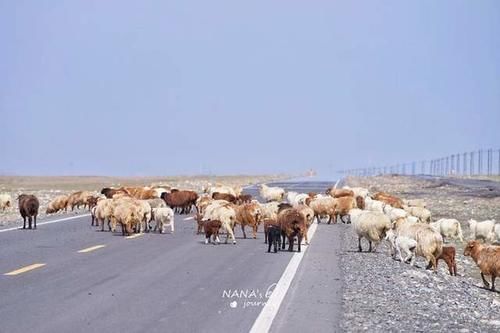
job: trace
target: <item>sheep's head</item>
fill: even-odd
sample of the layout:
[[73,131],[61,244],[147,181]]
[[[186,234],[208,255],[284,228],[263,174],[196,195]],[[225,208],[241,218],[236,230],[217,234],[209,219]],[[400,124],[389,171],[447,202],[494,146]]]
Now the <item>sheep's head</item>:
[[471,256],[472,252],[479,248],[481,245],[481,243],[480,242],[476,240],[472,240],[467,243],[467,245],[464,250],[464,256]]

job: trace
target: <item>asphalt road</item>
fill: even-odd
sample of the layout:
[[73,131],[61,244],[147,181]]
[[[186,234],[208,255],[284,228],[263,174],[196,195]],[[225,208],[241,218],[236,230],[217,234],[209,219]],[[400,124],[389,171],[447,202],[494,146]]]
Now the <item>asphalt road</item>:
[[[195,221],[184,216],[176,216],[175,234],[147,234],[131,239],[124,238],[118,233],[101,232],[90,226],[90,216],[84,216],[58,223],[41,225],[37,231],[17,230],[0,233],[0,332],[165,332],[183,332],[248,331],[261,311],[265,302],[283,273],[293,254],[288,252],[267,254],[261,229],[256,239],[243,239],[240,228],[236,228],[237,244],[204,245],[202,235],[195,235]],[[309,286],[319,283],[328,288],[318,273],[322,260],[336,256],[335,252],[325,253],[330,244],[325,238],[332,237],[332,229],[338,227],[322,225],[317,229],[330,228],[329,232],[317,233],[312,241],[311,250],[318,237],[324,237],[316,252],[306,253],[298,271],[298,277],[293,283],[285,299],[287,306],[296,305],[308,297],[303,291],[292,295],[291,289],[299,289],[301,283]],[[324,191],[331,183],[289,183],[277,184],[293,191]],[[12,276],[3,275],[32,264],[46,264],[41,267]],[[277,319],[280,329],[287,330],[288,314],[280,309]],[[339,280],[336,261],[329,261],[327,268],[331,273],[328,277],[335,281]],[[341,310],[337,303],[332,311],[321,311],[335,320]],[[314,304],[315,292],[320,298],[321,288],[312,292],[308,305]],[[327,295],[340,298],[339,285]],[[314,280],[304,279],[310,265]],[[255,196],[257,189],[251,188],[245,191]],[[77,252],[89,248],[94,250],[81,253]]]

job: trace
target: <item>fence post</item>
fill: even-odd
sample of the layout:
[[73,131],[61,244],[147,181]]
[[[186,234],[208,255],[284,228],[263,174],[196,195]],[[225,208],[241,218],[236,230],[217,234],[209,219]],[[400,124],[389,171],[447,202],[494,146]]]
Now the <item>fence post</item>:
[[474,151],[470,152],[470,175],[473,176],[474,174]]
[[456,160],[457,158],[456,165],[456,174],[459,175],[460,175],[460,153],[459,153],[457,154],[456,155]]

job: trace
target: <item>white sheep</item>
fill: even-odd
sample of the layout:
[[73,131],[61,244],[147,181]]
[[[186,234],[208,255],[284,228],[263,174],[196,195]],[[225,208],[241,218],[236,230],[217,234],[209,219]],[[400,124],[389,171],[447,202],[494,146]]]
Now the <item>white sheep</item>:
[[[401,262],[407,262],[415,256],[415,252],[417,244],[415,240],[405,236],[398,236],[391,228],[387,233],[387,234],[385,239],[389,241],[391,246],[391,256],[394,258],[397,254]],[[405,258],[403,260],[402,254],[402,250],[405,254]]]
[[1,195],[0,193],[0,208],[3,212],[7,208],[12,207],[12,199],[10,195],[6,193],[2,193]]
[[279,202],[275,202],[264,203],[260,203],[262,215],[262,219],[269,219],[276,220],[279,208]]
[[353,191],[354,195],[354,197],[360,196],[364,198],[365,199],[368,197],[369,193],[368,189],[361,187],[354,187],[344,186],[343,189],[347,189]]
[[427,204],[426,203],[423,199],[412,199],[410,200],[403,200],[404,204],[409,207],[417,207],[426,208]]
[[430,223],[431,221],[431,213],[428,209],[420,207],[410,207],[404,206],[404,209],[411,215],[419,218],[420,221],[424,223]]
[[441,234],[444,240],[447,238],[458,239],[463,243],[463,236],[460,223],[457,219],[441,219],[437,221],[429,224],[432,228]]
[[270,187],[263,183],[260,187],[260,194],[263,199],[267,202],[276,201],[282,201],[285,195],[285,191],[283,188],[277,187]]
[[365,210],[381,212],[383,212],[385,204],[384,202],[376,200],[371,199],[373,198],[367,197],[365,199]]
[[378,244],[386,235],[387,231],[391,229],[391,220],[385,215],[383,213],[371,211],[366,211],[358,212],[359,209],[352,209],[351,214],[351,221],[355,231],[358,236],[358,250],[362,252],[361,239],[366,238],[369,243],[369,252],[372,252],[372,241],[374,244],[373,251],[375,251]]
[[404,218],[408,217],[408,213],[405,210],[397,208],[393,208],[393,207],[387,204],[383,207],[383,212],[389,217],[391,221],[394,221],[400,218]]
[[152,218],[156,223],[154,231],[158,230],[161,234],[166,232],[166,227],[169,226],[171,227],[171,233],[173,234],[175,229],[174,222],[174,211],[169,207],[160,207],[152,209]]
[[236,212],[233,205],[223,200],[216,200],[206,207],[202,220],[217,220],[221,221],[223,230],[224,228],[227,233],[225,243],[227,243],[229,236],[235,245],[236,242],[233,230],[235,225],[236,217]]
[[[441,234],[430,227],[429,225],[421,223],[409,223],[404,219],[399,219],[394,222],[396,232],[398,236],[404,236],[413,239],[417,242],[416,255],[426,258],[427,262],[431,264],[434,272],[437,272],[437,258],[441,255],[443,246],[443,240]],[[412,266],[416,259],[415,255],[412,260]]]
[[471,239],[481,239],[488,242],[494,242],[496,237],[494,230],[496,221],[494,219],[490,220],[486,220],[481,222],[479,222],[471,218],[468,222],[471,233]]
[[498,242],[500,241],[500,223],[496,223],[494,227],[494,232],[496,239],[497,243]]

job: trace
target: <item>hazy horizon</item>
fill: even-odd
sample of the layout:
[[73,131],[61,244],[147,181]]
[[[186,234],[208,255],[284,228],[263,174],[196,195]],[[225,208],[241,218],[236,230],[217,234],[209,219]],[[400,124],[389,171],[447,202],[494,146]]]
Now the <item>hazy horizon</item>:
[[335,170],[361,167],[380,166],[433,158],[483,148],[499,149],[500,92],[500,1],[373,1],[367,2],[337,1],[261,1],[242,2],[224,1],[142,2],[108,1],[39,2],[35,1],[0,1],[0,40],[4,46],[0,59],[0,175],[96,175],[111,176],[277,174],[301,174],[312,168],[318,172],[318,178],[336,178]]

